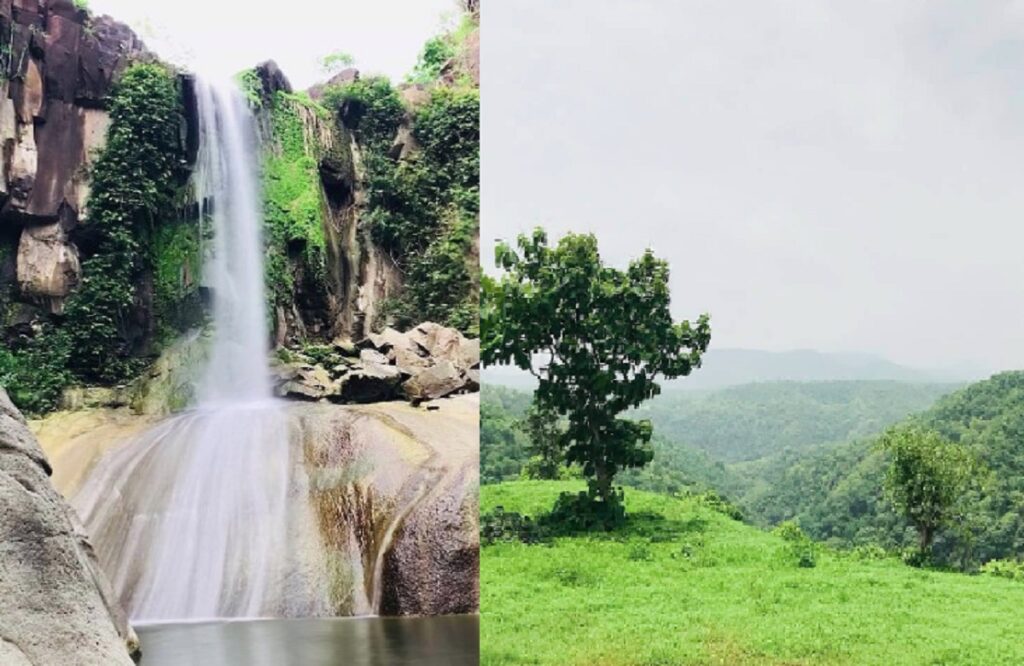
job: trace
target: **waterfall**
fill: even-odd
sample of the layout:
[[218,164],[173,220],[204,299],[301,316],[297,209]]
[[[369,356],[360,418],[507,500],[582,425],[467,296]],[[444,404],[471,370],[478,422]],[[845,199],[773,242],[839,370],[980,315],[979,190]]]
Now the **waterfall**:
[[206,217],[212,220],[213,241],[203,276],[212,294],[213,338],[209,362],[198,388],[198,408],[167,420],[102,459],[73,500],[133,621],[262,616],[283,614],[284,587],[288,576],[288,497],[291,467],[288,423],[282,408],[272,399],[266,360],[268,329],[264,299],[262,221],[258,184],[259,151],[253,116],[240,92],[231,84],[217,86],[199,79],[197,93],[200,121],[200,148],[194,179],[195,193]]
[[[272,397],[267,360],[268,344],[258,170],[260,151],[253,113],[234,86],[197,82],[201,142],[192,184],[213,240],[205,249],[204,281],[212,296],[212,338],[209,359],[196,388],[197,406],[105,448],[88,462],[78,457],[83,481],[71,497],[102,566],[134,623],[233,618],[375,614],[396,600],[386,601],[388,585],[439,579],[432,573],[444,560],[435,544],[444,539],[457,552],[476,537],[475,521],[467,538],[457,530],[427,528],[432,520],[446,525],[440,506],[461,506],[464,501],[460,479],[476,474],[477,405],[449,406],[445,419],[404,404],[355,408],[312,404],[288,406]],[[407,528],[414,538],[401,554],[388,558]],[[453,557],[458,575],[469,557]]]
[[194,179],[196,198],[212,216],[214,237],[212,257],[207,263],[204,275],[213,295],[214,337],[211,358],[199,393],[201,403],[208,405],[241,403],[270,398],[271,394],[265,361],[267,347],[267,322],[264,298],[264,284],[261,204],[257,182],[259,161],[258,140],[250,109],[242,94],[230,84],[217,87],[200,78],[197,82],[197,96],[200,120],[200,147]]

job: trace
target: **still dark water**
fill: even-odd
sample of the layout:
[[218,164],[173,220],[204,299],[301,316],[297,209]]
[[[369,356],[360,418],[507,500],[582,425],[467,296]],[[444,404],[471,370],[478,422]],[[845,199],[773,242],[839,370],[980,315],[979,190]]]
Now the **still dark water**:
[[479,639],[478,616],[454,616],[449,617],[399,618],[359,618],[268,620],[155,625],[136,627],[142,649],[141,666],[476,666],[479,662]]

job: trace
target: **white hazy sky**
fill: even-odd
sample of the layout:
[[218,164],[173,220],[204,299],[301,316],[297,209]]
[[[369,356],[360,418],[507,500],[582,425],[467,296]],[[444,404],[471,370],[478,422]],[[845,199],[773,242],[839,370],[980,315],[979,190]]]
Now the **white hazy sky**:
[[553,232],[595,231],[606,259],[621,265],[650,245],[671,263],[676,315],[712,314],[714,346],[782,350],[798,348],[877,353],[906,364],[935,367],[970,362],[996,368],[1024,368],[1024,1],[749,0],[745,2],[644,0],[494,1],[483,6],[483,239],[485,248],[540,223]]
[[398,81],[412,68],[425,41],[440,30],[457,9],[456,0],[305,0],[289,3],[240,0],[89,0],[90,9],[97,14],[107,14],[134,27],[150,49],[167,59],[213,76],[232,74],[270,58],[276,60],[296,89],[303,89],[324,78],[319,61],[323,56],[339,50],[353,55],[359,68],[364,72],[383,73]]

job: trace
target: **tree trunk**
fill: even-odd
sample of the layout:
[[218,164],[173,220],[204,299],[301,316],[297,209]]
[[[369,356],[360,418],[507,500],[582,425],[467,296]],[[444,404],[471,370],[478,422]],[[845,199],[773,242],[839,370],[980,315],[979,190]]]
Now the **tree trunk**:
[[926,554],[930,549],[934,536],[934,531],[932,527],[928,525],[923,525],[918,528],[919,534],[919,549],[922,554]]
[[612,477],[608,472],[606,466],[602,460],[595,464],[595,492],[600,500],[607,502],[611,494],[611,489]]

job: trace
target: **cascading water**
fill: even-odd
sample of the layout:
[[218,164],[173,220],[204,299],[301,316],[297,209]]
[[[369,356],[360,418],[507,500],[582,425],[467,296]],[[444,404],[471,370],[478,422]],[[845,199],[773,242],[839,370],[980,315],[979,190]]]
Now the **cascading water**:
[[252,115],[242,95],[231,86],[215,86],[201,80],[197,82],[201,142],[194,183],[197,198],[213,222],[213,245],[204,274],[213,298],[213,338],[208,367],[198,387],[199,405],[195,411],[170,419],[100,461],[74,501],[118,590],[122,591],[131,619],[144,621],[281,614],[283,590],[288,573],[286,512],[290,470],[288,422],[279,404],[272,399],[266,361],[267,353],[261,230],[257,181],[257,139]]
[[[208,248],[204,279],[212,295],[213,333],[208,361],[197,387],[198,405],[112,447],[82,472],[84,481],[70,500],[83,520],[99,560],[133,622],[253,617],[377,614],[387,603],[385,579],[439,581],[433,569],[440,562],[431,539],[446,539],[455,552],[476,540],[475,521],[467,538],[456,528],[427,537],[422,521],[410,530],[419,537],[399,556],[387,558],[419,507],[434,506],[434,520],[444,523],[435,506],[463,506],[462,479],[476,472],[476,408],[462,409],[460,418],[447,420],[403,405],[360,409],[321,405],[286,406],[272,397],[269,375],[258,172],[260,148],[252,112],[235,87],[197,82],[200,146],[193,184],[205,220],[212,220],[212,247]],[[412,609],[434,608],[432,599],[448,597],[441,586],[429,594],[418,588]],[[471,558],[453,557],[463,578]],[[399,574],[385,572],[388,567],[403,567]]]

